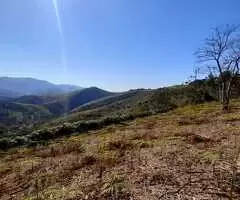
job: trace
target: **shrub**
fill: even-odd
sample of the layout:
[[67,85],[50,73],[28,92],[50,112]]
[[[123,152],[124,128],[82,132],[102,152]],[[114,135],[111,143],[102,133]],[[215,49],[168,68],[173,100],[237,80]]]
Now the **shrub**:
[[134,147],[133,143],[122,140],[118,140],[114,141],[111,141],[107,143],[106,148],[108,150],[123,150],[132,149]]
[[28,141],[27,137],[23,136],[18,136],[15,138],[16,144],[17,146],[26,145]]
[[11,147],[11,145],[10,140],[6,138],[2,138],[1,140],[0,138],[0,150],[5,150]]
[[106,199],[113,200],[130,200],[130,192],[128,188],[127,189],[127,185],[125,182],[123,177],[119,175],[114,175],[110,178],[109,182],[105,183],[102,189],[101,196],[102,197]]
[[91,155],[85,155],[83,158],[82,156],[81,163],[83,167],[85,166],[89,166],[95,164],[97,162],[97,158],[95,156]]

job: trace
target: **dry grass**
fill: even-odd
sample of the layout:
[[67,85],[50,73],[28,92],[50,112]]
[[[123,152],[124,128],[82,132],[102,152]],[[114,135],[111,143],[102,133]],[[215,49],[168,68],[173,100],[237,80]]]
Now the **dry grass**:
[[240,116],[239,109],[240,103],[236,100],[233,111],[228,114],[220,114],[219,107],[216,103],[206,104],[195,106],[188,106],[168,113],[135,120],[124,125],[111,126],[100,130],[76,136],[60,141],[56,141],[47,146],[25,149],[24,148],[12,150],[6,153],[2,153],[0,159],[0,199],[63,199],[67,200],[74,199],[110,199],[114,200],[125,199],[153,200],[158,199],[240,199],[240,159],[239,155],[240,143]]

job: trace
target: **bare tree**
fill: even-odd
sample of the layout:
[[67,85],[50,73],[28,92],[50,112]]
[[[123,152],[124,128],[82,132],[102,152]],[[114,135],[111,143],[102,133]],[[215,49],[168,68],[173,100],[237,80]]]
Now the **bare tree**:
[[231,94],[232,84],[234,80],[239,74],[240,50],[240,31],[238,25],[224,25],[226,26],[217,27],[212,30],[212,35],[206,39],[204,47],[199,49],[196,53],[198,58],[198,62],[204,65],[200,65],[200,67],[210,70],[210,73],[218,77],[219,83],[219,99],[221,102],[223,111],[229,111],[229,103]]

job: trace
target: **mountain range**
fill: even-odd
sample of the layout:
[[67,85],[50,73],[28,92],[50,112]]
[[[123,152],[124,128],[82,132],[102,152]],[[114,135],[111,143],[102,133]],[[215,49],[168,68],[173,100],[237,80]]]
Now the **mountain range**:
[[0,77],[0,100],[4,100],[10,98],[14,98],[19,97],[25,95],[39,95],[58,94],[71,92],[73,91],[82,89],[83,88],[78,86],[72,85],[65,85],[61,84],[59,85],[51,83],[47,81],[30,78],[20,78],[4,77]]
[[[55,85],[48,82],[31,79],[19,78],[21,79],[9,78],[1,78],[4,88],[0,90],[2,97],[2,101],[0,101],[0,138],[7,138],[8,142],[17,140],[17,136],[22,136],[31,137],[33,141],[37,142],[77,132],[94,129],[108,124],[117,123],[138,117],[151,115],[166,112],[184,105],[200,103],[217,100],[217,94],[218,88],[215,81],[206,79],[200,80],[196,80],[187,84],[167,87],[156,89],[136,89],[118,93],[110,92],[96,87],[82,88],[76,86],[66,85]],[[236,98],[240,96],[239,86],[235,86],[232,92]],[[19,144],[14,142],[8,145],[13,146]],[[49,93],[50,89],[54,92]],[[41,131],[36,133],[35,130]]]

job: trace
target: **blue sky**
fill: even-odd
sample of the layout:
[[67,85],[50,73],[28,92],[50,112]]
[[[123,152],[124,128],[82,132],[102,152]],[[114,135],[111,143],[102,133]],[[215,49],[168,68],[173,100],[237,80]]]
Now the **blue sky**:
[[[114,91],[120,91],[132,88],[155,88],[184,82],[192,73],[195,62],[194,52],[202,45],[205,37],[209,35],[211,27],[228,23],[240,23],[240,0],[234,0],[57,0],[62,29],[62,39],[60,36],[53,4],[51,0],[0,0],[0,76],[27,77],[32,77],[46,80],[56,83],[68,83],[83,86],[95,86]],[[62,45],[66,60],[66,70],[62,62]]]

